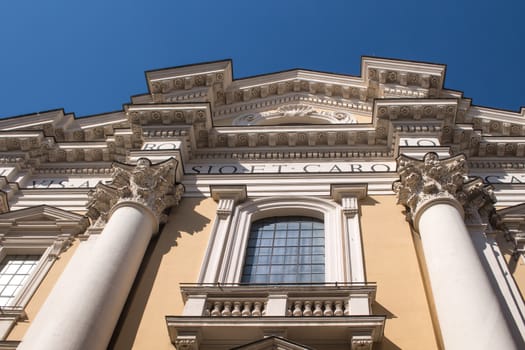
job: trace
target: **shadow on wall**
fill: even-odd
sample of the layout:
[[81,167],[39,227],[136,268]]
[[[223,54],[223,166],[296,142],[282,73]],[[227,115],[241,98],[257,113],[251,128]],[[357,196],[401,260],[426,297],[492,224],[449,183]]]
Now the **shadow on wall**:
[[401,350],[401,348],[396,345],[387,338],[385,336],[380,344],[379,342],[377,345],[374,345],[374,350]]
[[374,302],[372,305],[372,314],[375,315],[382,315],[386,316],[387,319],[390,319],[397,318],[397,316],[391,312],[379,303],[378,302]]
[[[374,302],[372,305],[372,315],[385,315],[387,319],[393,319],[398,317],[391,312],[378,302]],[[401,348],[396,345],[386,337],[384,337],[381,343],[375,344],[373,348],[380,350],[400,350]],[[385,325],[388,326],[388,320]]]
[[158,272],[163,256],[167,254],[172,248],[178,246],[177,241],[181,236],[181,232],[193,235],[200,232],[212,221],[194,210],[200,205],[204,198],[184,198],[177,207],[172,208],[169,217],[168,222],[159,229],[160,233],[154,236],[149,245],[116,327],[109,345],[107,349],[132,349],[137,332]]

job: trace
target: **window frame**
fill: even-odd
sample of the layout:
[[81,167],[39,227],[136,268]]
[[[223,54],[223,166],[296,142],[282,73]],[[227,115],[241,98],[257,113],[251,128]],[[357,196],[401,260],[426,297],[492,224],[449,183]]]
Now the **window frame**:
[[31,248],[10,247],[2,246],[0,248],[0,263],[9,256],[26,255],[36,255],[40,256],[35,266],[24,283],[17,292],[12,300],[6,305],[0,307],[0,309],[11,309],[22,308],[26,305],[41,281],[41,280],[45,274],[41,271],[46,271],[47,273],[48,268],[45,260],[43,259],[46,252],[44,247],[43,249],[35,247]]
[[18,321],[26,317],[24,310],[52,266],[61,253],[70,246],[75,236],[85,231],[89,224],[88,219],[84,216],[46,205],[7,212],[0,214],[0,260],[9,255],[41,255],[40,259],[32,272],[13,300],[6,306],[0,307],[2,315],[0,322],[0,339],[4,339]]
[[[325,232],[325,283],[350,282],[350,270],[348,265],[349,259],[346,253],[349,249],[344,249],[348,241],[345,237],[343,228],[344,224],[341,207],[336,202],[320,198],[319,197],[266,197],[249,200],[237,206],[233,211],[231,222],[226,235],[225,244],[222,248],[218,247],[211,247],[214,243],[210,241],[209,249],[222,249],[222,263],[218,266],[217,283],[236,284],[240,283],[243,269],[248,238],[252,222],[269,217],[282,216],[305,216],[319,219],[324,222]],[[209,266],[203,266],[204,270]]]

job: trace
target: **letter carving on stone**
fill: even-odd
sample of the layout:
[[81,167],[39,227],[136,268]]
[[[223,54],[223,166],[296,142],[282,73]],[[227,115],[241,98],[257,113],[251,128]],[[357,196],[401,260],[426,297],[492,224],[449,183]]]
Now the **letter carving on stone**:
[[432,152],[425,155],[423,161],[401,155],[398,159],[398,173],[401,179],[393,184],[393,188],[398,197],[398,204],[403,204],[407,209],[407,216],[408,220],[414,220],[419,210],[435,200],[454,202],[460,211],[464,207],[467,219],[473,215],[479,215],[479,210],[488,205],[492,205],[494,198],[489,188],[485,186],[480,178],[469,180],[467,175],[468,171],[464,154],[445,159],[439,160],[438,155]]
[[154,165],[146,158],[140,158],[137,162],[136,166],[118,163],[113,163],[113,180],[110,185],[106,185],[99,183],[94,190],[89,193],[90,201],[88,204],[88,216],[94,220],[106,222],[113,206],[119,202],[130,201],[138,203],[150,209],[161,221],[165,220],[163,211],[167,208],[178,204],[183,192],[183,185],[175,183],[175,176],[176,160],[173,159]]

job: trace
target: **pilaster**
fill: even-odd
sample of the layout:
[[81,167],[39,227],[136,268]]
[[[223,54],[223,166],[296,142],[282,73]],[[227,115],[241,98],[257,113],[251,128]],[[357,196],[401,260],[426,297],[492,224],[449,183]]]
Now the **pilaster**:
[[219,268],[222,262],[223,256],[221,249],[213,249],[217,247],[223,247],[227,238],[227,233],[230,227],[232,214],[234,209],[237,204],[246,200],[246,187],[243,185],[235,185],[227,186],[210,186],[211,197],[218,202],[217,207],[217,217],[214,223],[211,240],[213,243],[209,245],[203,264],[203,269],[199,281],[202,283],[216,283],[217,281]]
[[335,201],[340,203],[345,222],[344,235],[345,249],[350,252],[349,261],[345,262],[346,267],[350,269],[350,274],[351,282],[366,282],[364,270],[364,263],[362,249],[362,245],[359,215],[359,201],[367,197],[367,184],[357,184],[347,185],[343,184],[341,185],[331,185],[331,196]]

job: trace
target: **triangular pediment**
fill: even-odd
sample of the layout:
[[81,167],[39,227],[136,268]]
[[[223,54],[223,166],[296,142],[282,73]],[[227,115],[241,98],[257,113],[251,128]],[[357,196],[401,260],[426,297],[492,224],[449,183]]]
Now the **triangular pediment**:
[[10,223],[13,225],[18,225],[24,223],[36,222],[43,223],[72,223],[77,224],[87,220],[84,216],[47,205],[43,205],[35,207],[27,208],[0,214],[0,224],[6,224]]
[[271,336],[260,340],[253,342],[237,347],[230,349],[233,350],[313,350],[313,348],[308,347],[281,337]]

